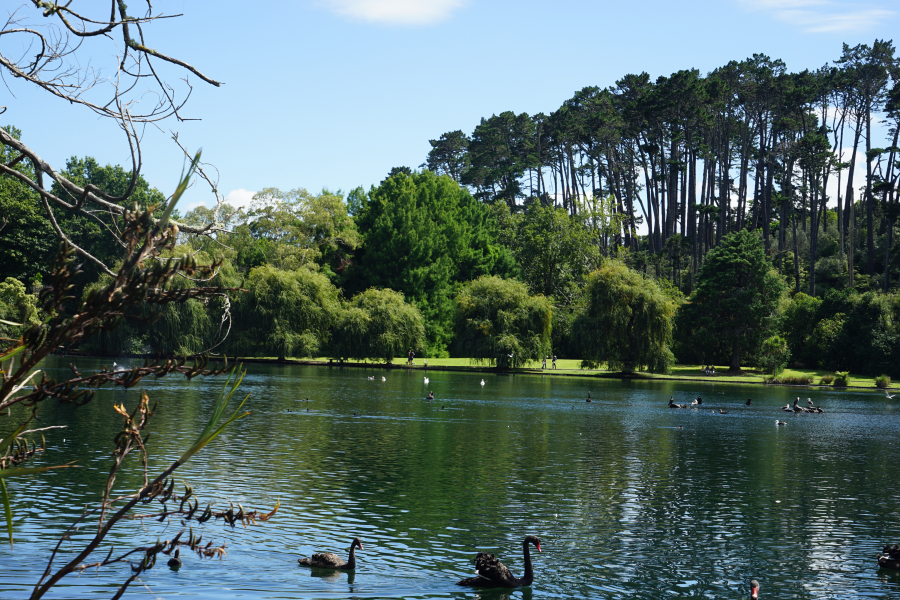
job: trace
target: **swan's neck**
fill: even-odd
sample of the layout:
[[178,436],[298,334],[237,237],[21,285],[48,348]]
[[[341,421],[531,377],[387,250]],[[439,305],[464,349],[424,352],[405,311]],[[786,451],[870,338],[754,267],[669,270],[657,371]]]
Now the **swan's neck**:
[[347,569],[351,569],[355,568],[355,551],[356,545],[354,542],[351,547],[347,563]]
[[524,576],[522,579],[522,585],[530,585],[533,580],[533,570],[529,546],[529,542],[526,541],[523,545],[524,563]]

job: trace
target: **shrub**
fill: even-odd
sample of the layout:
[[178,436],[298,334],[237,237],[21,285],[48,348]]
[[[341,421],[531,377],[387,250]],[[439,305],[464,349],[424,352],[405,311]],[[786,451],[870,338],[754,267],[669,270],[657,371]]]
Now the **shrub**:
[[842,372],[835,372],[834,380],[833,385],[836,387],[845,387],[849,385],[849,371]]
[[887,375],[881,375],[875,379],[876,387],[884,389],[889,388],[891,383],[891,377]]
[[809,375],[790,375],[788,376],[783,376],[780,378],[782,383],[788,385],[808,385],[813,383],[813,377]]
[[834,375],[828,374],[829,375],[824,375],[820,380],[820,384],[825,385],[831,385],[835,378]]
[[770,384],[793,385],[808,385],[813,383],[813,377],[808,375],[790,375],[784,376],[784,375],[778,378],[770,377],[765,378],[765,383]]

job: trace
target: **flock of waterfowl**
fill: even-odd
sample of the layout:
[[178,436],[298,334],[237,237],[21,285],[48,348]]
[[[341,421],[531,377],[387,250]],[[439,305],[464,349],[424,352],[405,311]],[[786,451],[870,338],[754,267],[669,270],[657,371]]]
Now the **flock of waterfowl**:
[[[541,543],[538,537],[530,535],[524,538],[523,545],[524,573],[523,577],[515,577],[510,571],[494,554],[478,552],[474,560],[476,576],[460,580],[455,584],[461,586],[487,588],[517,588],[531,585],[535,579],[529,546],[533,545],[541,553]],[[298,558],[298,564],[316,569],[343,571],[351,571],[356,569],[355,549],[365,550],[359,537],[355,537],[351,543],[347,561],[332,552],[318,552],[309,557]],[[900,570],[900,545],[886,545],[877,556],[879,568]],[[789,403],[780,409],[785,412],[824,414],[824,409],[815,406],[811,398],[807,399],[807,407],[800,406],[800,398],[796,397],[792,407]],[[669,398],[668,407],[674,409],[697,409],[703,405],[703,398],[699,396],[689,403],[679,404],[674,402],[674,397]],[[751,599],[758,599],[760,585],[757,580],[751,580],[750,585]],[[176,549],[175,557],[169,560],[169,567],[177,568],[182,565]],[[591,392],[587,393],[586,403],[592,403]],[[786,421],[775,420],[777,426],[787,425]],[[719,408],[718,414],[729,414],[730,411]],[[753,399],[747,399],[744,405],[751,406]],[[426,376],[422,379],[427,386],[430,379]],[[433,390],[426,399],[434,400]],[[479,385],[486,385],[483,378]],[[369,376],[368,380],[374,380],[375,376]],[[387,380],[382,375],[382,382]]]
[[[797,396],[792,407],[789,403],[780,409],[785,412],[796,413],[803,413],[820,414],[826,412],[820,407],[816,407],[810,397],[807,400],[808,407],[800,406],[800,398]],[[702,406],[703,402],[702,397],[699,396],[691,402],[682,404],[675,403],[672,396],[668,401],[668,408],[675,409],[696,409]],[[729,410],[718,408],[718,414],[730,414]],[[776,425],[787,425],[787,423],[776,419]],[[751,406],[753,399],[747,399],[744,405]],[[591,401],[589,393],[587,402]],[[712,410],[712,414],[716,414],[716,410]]]
[[[529,586],[534,582],[534,574],[529,545],[533,545],[541,552],[541,541],[537,536],[529,535],[524,538],[523,545],[524,573],[523,577],[516,577],[510,571],[494,554],[479,552],[474,559],[476,577],[463,578],[455,583],[460,586],[484,588],[515,588]],[[298,558],[298,564],[316,569],[348,571],[355,570],[356,566],[355,548],[364,549],[360,537],[355,537],[352,541],[347,561],[330,552],[315,553],[310,557]],[[900,569],[900,545],[884,546],[884,555],[878,553],[878,566],[891,569]],[[750,582],[751,599],[758,599],[760,583],[755,579]]]

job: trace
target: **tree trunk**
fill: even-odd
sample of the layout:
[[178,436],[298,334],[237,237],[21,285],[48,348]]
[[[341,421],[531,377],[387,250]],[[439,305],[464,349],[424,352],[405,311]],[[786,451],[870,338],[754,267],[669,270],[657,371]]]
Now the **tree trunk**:
[[818,177],[814,170],[811,174],[810,218],[809,271],[809,281],[808,292],[810,296],[815,296],[815,270],[817,255],[818,227],[818,204],[817,200],[818,194]]
[[870,277],[874,276],[875,272],[875,253],[874,230],[874,200],[871,188],[872,186],[872,160],[868,157],[871,150],[871,102],[867,102],[866,115],[866,188],[865,192],[867,227],[867,272]]
[[740,349],[737,338],[734,338],[732,344],[732,351],[731,360],[729,368],[729,371],[734,372],[740,372]]
[[856,155],[858,148],[861,131],[861,125],[858,118],[856,120],[856,126],[850,164],[848,170],[848,175],[845,199],[845,230],[849,225],[849,223],[852,219],[850,213],[854,211],[851,209],[853,195],[853,178],[856,162]]

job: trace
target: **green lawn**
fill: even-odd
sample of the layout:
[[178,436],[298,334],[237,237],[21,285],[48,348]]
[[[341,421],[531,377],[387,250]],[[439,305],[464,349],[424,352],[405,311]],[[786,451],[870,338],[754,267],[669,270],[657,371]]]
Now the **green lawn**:
[[[715,365],[716,375],[703,375],[700,365],[675,365],[669,374],[638,373],[633,377],[649,379],[706,381],[710,382],[764,384],[770,374],[754,370],[745,370],[739,375],[726,374],[727,366]],[[620,374],[604,369],[589,370],[580,368],[581,361],[577,359],[557,359],[557,370],[552,370],[550,360],[546,371],[541,370],[541,361],[533,361],[517,371],[553,373],[561,375],[596,376],[616,377]],[[414,368],[425,369],[424,362],[430,367],[441,367],[455,369],[486,369],[492,367],[487,361],[479,362],[466,358],[426,358],[416,357]],[[808,369],[787,369],[779,375],[779,379],[793,377],[812,376],[814,385],[819,385],[822,377],[826,375],[834,375],[831,371]],[[855,388],[866,388],[877,389],[874,376],[857,376],[851,373],[849,386]],[[309,361],[327,363],[329,359],[324,357],[310,359],[290,359],[304,362]],[[393,365],[400,366],[406,364],[406,357],[400,357],[393,360]],[[379,361],[363,361],[374,366],[384,364]],[[262,360],[275,360],[274,357],[267,357]],[[891,388],[897,387],[892,383]]]

